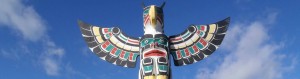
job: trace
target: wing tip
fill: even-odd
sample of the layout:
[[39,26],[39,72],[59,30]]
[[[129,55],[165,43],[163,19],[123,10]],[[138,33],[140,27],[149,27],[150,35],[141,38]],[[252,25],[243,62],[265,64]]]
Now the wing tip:
[[80,28],[81,27],[83,29],[89,29],[91,25],[86,23],[81,20],[78,19],[77,21]]
[[79,25],[84,24],[84,22],[82,20],[78,19],[77,22]]
[[229,23],[231,18],[229,17],[228,17],[224,20],[228,23]]
[[232,18],[228,17],[218,22],[224,22],[228,24],[230,23],[230,19]]
[[216,25],[217,23],[220,27],[224,27],[227,28],[230,23],[230,17],[228,17],[224,19],[215,23]]

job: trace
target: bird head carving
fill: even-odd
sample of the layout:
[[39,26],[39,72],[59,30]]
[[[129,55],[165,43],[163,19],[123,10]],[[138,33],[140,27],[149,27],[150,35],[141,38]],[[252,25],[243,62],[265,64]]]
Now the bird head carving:
[[145,7],[144,6],[143,17],[144,22],[143,25],[144,23],[144,28],[145,34],[163,34],[164,21],[163,16],[164,18],[163,12],[163,8],[165,4],[164,2],[161,6],[152,5]]

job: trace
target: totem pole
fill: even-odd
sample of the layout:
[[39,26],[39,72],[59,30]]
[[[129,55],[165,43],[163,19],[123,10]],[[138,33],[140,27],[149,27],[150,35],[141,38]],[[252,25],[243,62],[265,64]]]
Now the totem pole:
[[102,59],[116,65],[126,67],[134,68],[136,64],[136,60],[139,55],[140,60],[139,79],[171,79],[171,72],[169,56],[172,55],[173,57],[175,66],[181,66],[190,64],[195,63],[207,57],[213,53],[217,49],[221,43],[224,37],[228,27],[229,23],[229,17],[223,20],[215,23],[203,25],[191,25],[183,32],[177,35],[167,37],[164,33],[164,21],[163,8],[165,4],[164,2],[161,6],[152,5],[144,7],[143,18],[144,32],[144,36],[137,38],[131,37],[124,34],[120,29],[116,27],[108,28],[95,26],[78,21],[82,35],[91,51],[97,55]]

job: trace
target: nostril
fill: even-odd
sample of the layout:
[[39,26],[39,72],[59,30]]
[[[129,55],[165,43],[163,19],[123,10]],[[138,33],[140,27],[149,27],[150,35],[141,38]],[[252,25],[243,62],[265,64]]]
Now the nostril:
[[155,43],[152,43],[151,45],[150,43],[150,47],[154,48],[155,47]]

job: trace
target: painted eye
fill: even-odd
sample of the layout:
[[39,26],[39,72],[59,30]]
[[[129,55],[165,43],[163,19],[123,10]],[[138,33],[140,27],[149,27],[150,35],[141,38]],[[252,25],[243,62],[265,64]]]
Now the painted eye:
[[164,64],[168,64],[167,59],[164,57],[160,57],[157,61],[159,62],[157,63]]
[[164,40],[162,39],[158,40],[162,43],[164,43]]
[[147,58],[143,59],[143,64],[145,65],[149,65],[153,64],[152,59],[150,58]]
[[145,40],[145,44],[148,44],[148,40]]

